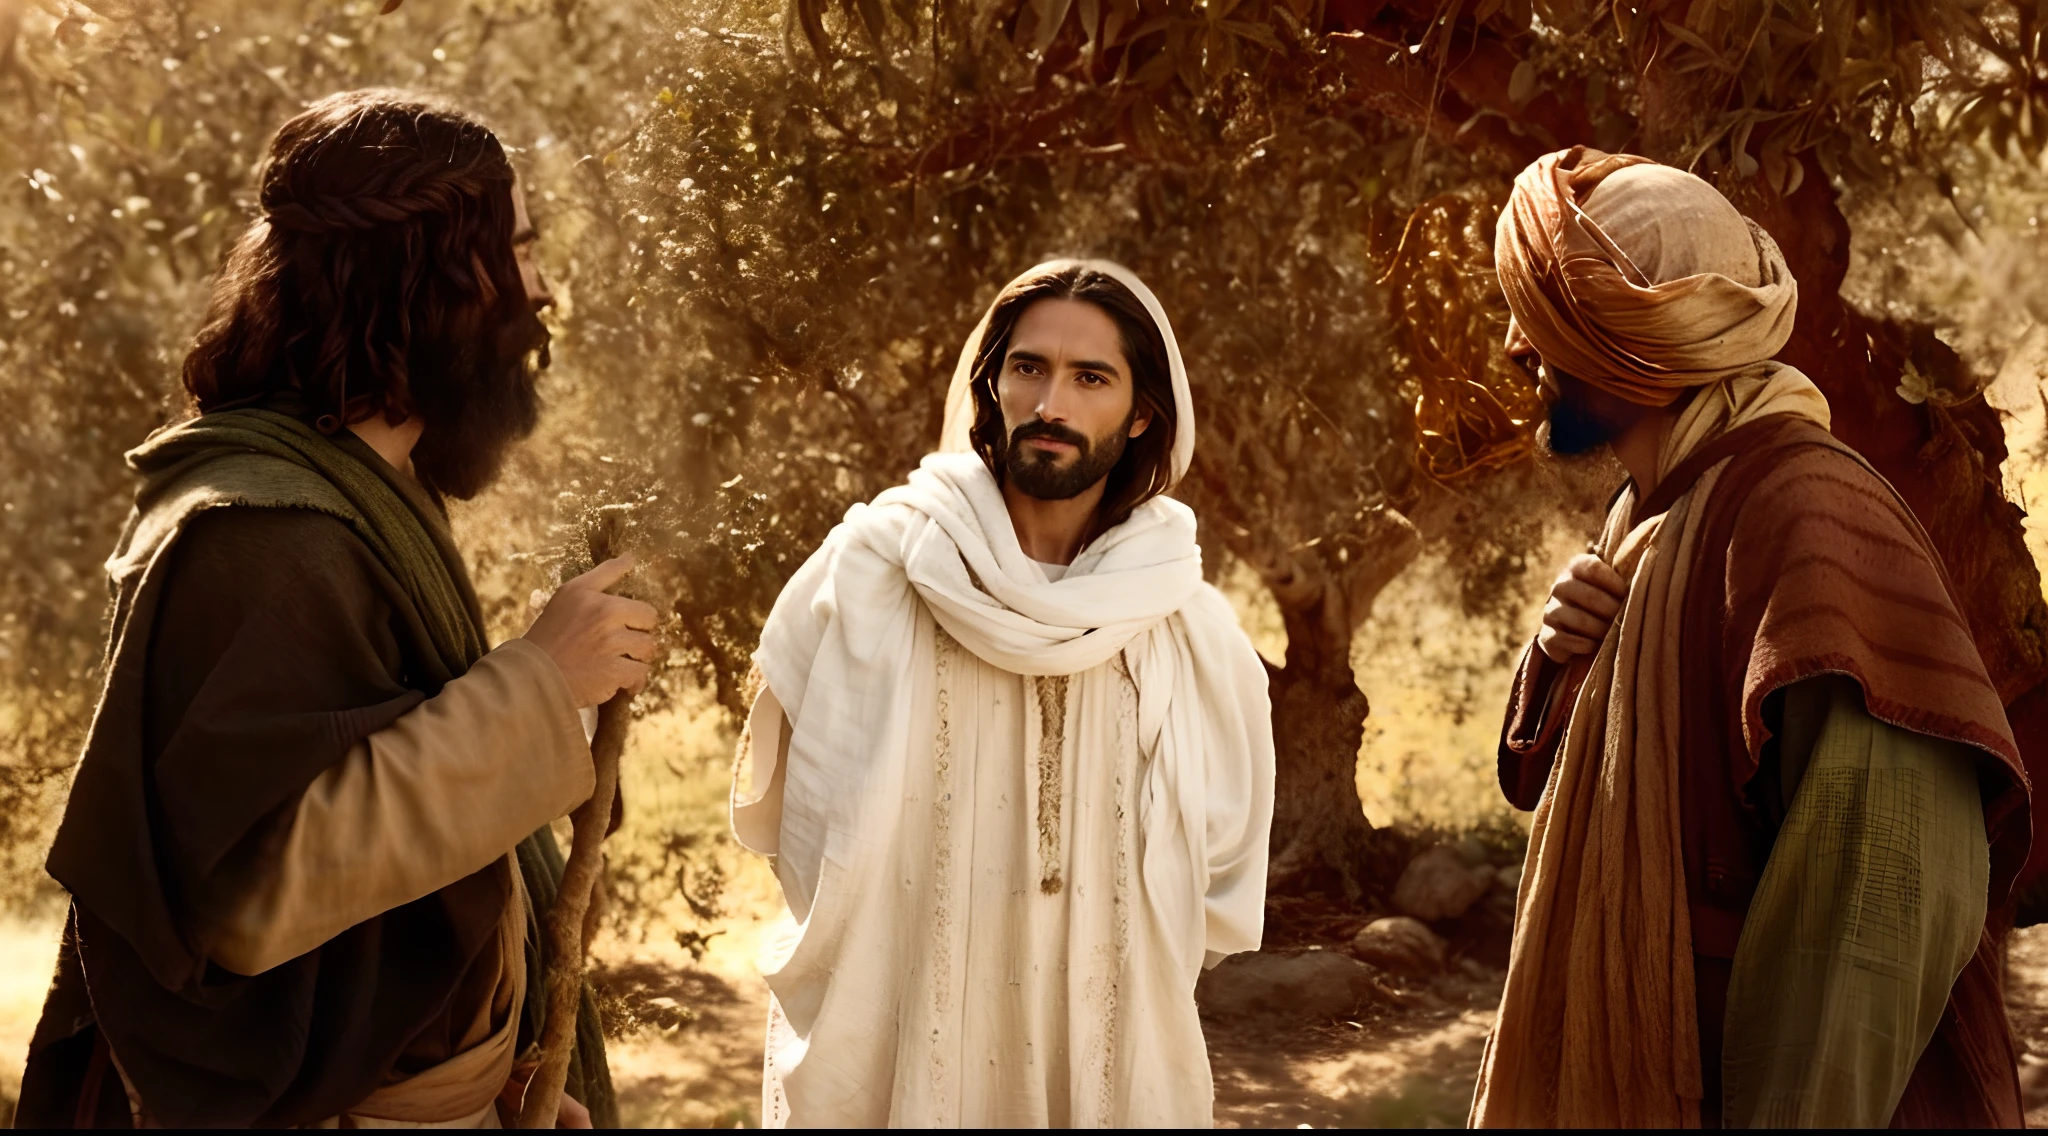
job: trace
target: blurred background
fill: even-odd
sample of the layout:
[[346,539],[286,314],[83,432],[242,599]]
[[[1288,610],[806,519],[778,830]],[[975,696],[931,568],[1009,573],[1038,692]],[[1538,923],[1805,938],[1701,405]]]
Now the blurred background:
[[[1525,826],[1494,787],[1494,747],[1509,674],[1559,564],[1593,535],[1619,466],[1532,459],[1536,393],[1498,350],[1506,315],[1491,273],[1493,221],[1516,169],[1574,142],[1648,154],[1709,176],[1783,244],[1803,290],[1791,359],[1830,394],[1841,433],[1898,483],[1937,541],[2003,694],[2031,707],[2048,681],[2048,615],[2037,565],[2048,539],[2024,507],[2048,490],[2042,140],[2048,136],[2048,2],[1948,0],[403,0],[0,0],[0,1092],[9,1103],[50,969],[63,900],[39,867],[98,688],[106,599],[101,567],[131,500],[122,451],[184,412],[175,375],[221,251],[251,219],[252,172],[272,131],[306,102],[340,88],[385,84],[444,92],[484,116],[517,153],[556,296],[547,419],[500,484],[453,515],[498,638],[524,630],[530,593],[558,580],[593,509],[624,506],[672,649],[627,751],[625,828],[611,843],[608,928],[596,956],[626,1119],[634,1124],[751,1125],[757,1118],[763,993],[751,954],[779,902],[771,875],[724,831],[729,763],[753,639],[779,587],[849,505],[897,482],[933,443],[955,354],[997,286],[1047,255],[1108,255],[1135,268],[1164,301],[1186,350],[1201,422],[1196,467],[1178,493],[1199,512],[1206,565],[1271,665],[1281,763],[1270,950],[1281,961],[1342,953],[1369,920],[1395,912],[1430,916],[1414,957],[1243,976],[1244,989],[1204,991],[1225,1122],[1460,1123],[1506,954],[1506,908]],[[2011,964],[2031,1087],[2048,1056],[2040,1006],[2048,949],[2022,931]],[[1476,897],[1426,912],[1396,884],[1427,860]],[[1355,800],[1313,791],[1332,768],[1356,781]]]

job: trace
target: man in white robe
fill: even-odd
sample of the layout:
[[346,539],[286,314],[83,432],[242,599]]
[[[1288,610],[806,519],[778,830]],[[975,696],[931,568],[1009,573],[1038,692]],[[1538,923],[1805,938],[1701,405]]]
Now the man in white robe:
[[1103,261],[1055,261],[1031,269],[1004,288],[965,346],[949,394],[943,443],[903,485],[853,509],[788,584],[768,619],[755,660],[761,680],[736,769],[732,822],[742,844],[772,857],[793,918],[762,961],[772,992],[764,1081],[764,1122],[792,1126],[1209,1126],[1214,1093],[1193,990],[1203,965],[1260,946],[1274,763],[1264,669],[1224,598],[1203,580],[1193,512],[1163,494],[1185,473],[1194,451],[1195,417],[1177,341],[1157,299],[1129,270]]

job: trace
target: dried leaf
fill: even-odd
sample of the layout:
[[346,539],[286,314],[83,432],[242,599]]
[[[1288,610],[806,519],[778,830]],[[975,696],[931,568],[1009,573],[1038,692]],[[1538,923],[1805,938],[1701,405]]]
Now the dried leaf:
[[1280,51],[1284,49],[1278,37],[1270,25],[1237,20],[1224,20],[1219,23],[1219,28],[1229,34],[1255,43],[1271,51]]
[[1517,107],[1525,104],[1537,93],[1538,73],[1533,61],[1525,59],[1517,63],[1511,75],[1508,90],[1509,98]]
[[838,55],[823,24],[823,10],[826,0],[789,0],[790,9],[820,64],[828,65],[836,59]]
[[857,11],[860,22],[866,32],[871,44],[879,54],[885,51],[887,24],[887,16],[881,0],[854,0],[853,6]]
[[1039,21],[1034,32],[1032,51],[1037,55],[1043,56],[1064,24],[1073,0],[1034,0],[1033,9],[1038,13]]
[[1698,35],[1668,21],[1662,21],[1661,25],[1664,31],[1675,39],[1699,53],[1705,64],[1723,72],[1732,75],[1736,73],[1736,67]]

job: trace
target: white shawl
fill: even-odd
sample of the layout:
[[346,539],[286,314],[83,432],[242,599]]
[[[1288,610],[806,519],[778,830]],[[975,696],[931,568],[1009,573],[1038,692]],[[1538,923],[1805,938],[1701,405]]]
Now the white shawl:
[[[865,830],[892,815],[881,803],[901,776],[891,768],[908,754],[913,687],[931,681],[931,660],[913,647],[920,604],[962,646],[996,667],[1023,675],[1078,675],[1122,655],[1139,693],[1139,738],[1151,760],[1142,800],[1148,894],[1162,923],[1183,930],[1190,981],[1205,957],[1258,949],[1261,933],[1274,760],[1265,670],[1222,595],[1202,580],[1193,512],[1172,498],[1155,498],[1083,551],[1060,581],[1051,583],[1020,548],[995,479],[975,454],[929,455],[906,483],[851,511],[777,598],[755,659],[790,722],[778,855],[793,915],[803,920],[813,902],[823,860],[855,868],[859,849],[882,838]],[[1162,878],[1169,860],[1196,872],[1185,879]],[[1235,805],[1212,819],[1209,801]]]
[[[1153,973],[1132,977],[1132,988],[1173,991],[1192,1027],[1192,988],[1203,964],[1260,946],[1274,763],[1266,672],[1223,596],[1203,581],[1193,512],[1176,500],[1156,497],[1082,551],[1062,579],[1053,582],[1023,553],[994,476],[972,452],[930,454],[907,483],[853,509],[786,586],[769,617],[755,659],[789,723],[776,868],[798,927],[763,963],[795,1039],[808,1039],[821,1010],[841,1002],[844,1015],[892,1013],[891,976],[835,973],[837,958],[880,925],[920,915],[893,911],[907,882],[890,879],[915,754],[930,760],[932,746],[913,732],[930,728],[936,689],[942,731],[946,714],[934,643],[940,631],[994,668],[1020,675],[1070,675],[1070,707],[1113,705],[1121,668],[1136,690],[1136,739],[1146,761],[1136,796],[1141,844],[1136,884],[1148,944],[1170,944],[1169,957],[1138,960]],[[1193,414],[1178,350],[1156,298],[1124,269],[1091,261],[1117,276],[1146,303],[1169,346],[1179,419],[1172,464],[1176,480],[1192,455]],[[961,353],[945,438],[961,446],[973,404],[963,388],[987,319]],[[1117,724],[1083,713],[1073,722],[1083,753],[1112,744]]]

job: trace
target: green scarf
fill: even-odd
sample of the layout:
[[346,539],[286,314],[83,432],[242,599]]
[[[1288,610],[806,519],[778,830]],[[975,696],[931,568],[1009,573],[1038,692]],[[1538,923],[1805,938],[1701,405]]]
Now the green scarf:
[[[488,649],[480,606],[438,500],[391,466],[352,432],[324,436],[291,416],[258,408],[210,413],[161,431],[127,454],[130,465],[145,477],[130,528],[108,566],[116,594],[115,628],[122,627],[143,575],[158,551],[199,510],[229,506],[313,509],[347,522],[413,600],[411,609],[398,612],[414,642],[434,648],[422,653],[431,694],[469,669]],[[544,827],[519,844],[517,856],[529,897],[527,941],[528,988],[522,1033],[538,1039],[545,1024],[545,946],[538,915],[552,905],[564,866],[563,856],[550,830]],[[594,996],[585,985],[566,1091],[587,1106],[597,1127],[617,1127],[617,1111]]]

